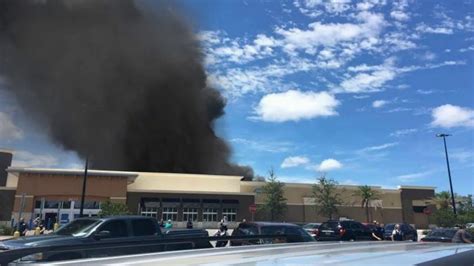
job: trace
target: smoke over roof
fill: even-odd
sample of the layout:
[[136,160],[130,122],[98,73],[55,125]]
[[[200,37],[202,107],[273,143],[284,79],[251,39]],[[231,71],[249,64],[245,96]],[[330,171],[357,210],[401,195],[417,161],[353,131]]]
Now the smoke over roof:
[[145,11],[133,1],[123,0],[50,0],[34,1],[0,0],[0,73],[7,81],[7,90],[11,91],[27,114],[47,131],[53,141],[68,150],[75,150],[82,158],[89,156],[93,168],[121,170],[243,175],[250,179],[254,174],[251,168],[238,166],[229,162],[231,151],[225,141],[215,135],[214,122],[224,114],[225,101],[218,91],[206,85],[206,75],[202,64],[203,56],[198,42],[191,29],[180,16],[175,8],[162,5],[152,11]]

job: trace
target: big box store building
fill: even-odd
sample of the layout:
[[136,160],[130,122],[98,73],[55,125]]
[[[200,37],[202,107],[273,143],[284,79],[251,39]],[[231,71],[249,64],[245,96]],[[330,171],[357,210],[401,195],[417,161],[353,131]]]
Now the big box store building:
[[[84,208],[84,215],[93,216],[98,214],[102,202],[108,201],[125,203],[133,214],[144,215],[166,220],[171,219],[177,227],[184,227],[187,220],[192,219],[197,228],[216,228],[218,221],[225,215],[231,221],[236,223],[243,220],[269,220],[263,212],[251,213],[252,206],[262,204],[265,196],[261,191],[266,182],[244,181],[242,176],[141,172],[108,171],[104,170],[89,170],[88,175]],[[84,169],[60,169],[11,167],[12,153],[7,151],[0,151],[0,223],[13,224],[22,216],[27,220],[40,216],[45,222],[50,224],[58,219],[65,224],[79,216]],[[401,186],[396,189],[386,189],[376,186],[371,187],[380,194],[379,199],[371,202],[370,211],[370,219],[383,223],[406,222],[414,225],[418,228],[426,228],[429,222],[428,216],[434,208],[430,204],[430,200],[434,195],[434,187]],[[328,219],[317,214],[317,203],[312,196],[312,184],[292,183],[284,183],[284,191],[288,206],[282,221],[297,223],[320,222]],[[338,187],[344,203],[338,207],[338,216],[365,222],[366,218],[365,210],[361,206],[361,199],[354,196],[357,186],[342,185]]]

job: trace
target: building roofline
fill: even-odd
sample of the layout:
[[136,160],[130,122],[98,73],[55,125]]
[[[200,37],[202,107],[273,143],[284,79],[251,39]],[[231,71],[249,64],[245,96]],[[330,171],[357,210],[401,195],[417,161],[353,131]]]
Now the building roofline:
[[237,192],[229,192],[209,191],[197,191],[177,190],[157,190],[137,189],[131,189],[127,188],[127,193],[141,193],[145,194],[150,193],[150,194],[154,193],[167,194],[179,193],[180,194],[193,194],[206,195],[210,194],[215,195],[240,195],[255,196],[256,194],[257,193]]
[[426,190],[434,190],[437,188],[433,186],[398,186],[398,188],[399,190],[404,189],[409,189]]
[[[27,173],[50,174],[74,175],[84,175],[84,169],[71,169],[49,168],[35,168],[13,167],[9,167],[6,171],[10,173]],[[88,169],[88,175],[93,176],[106,176],[129,177],[137,177],[139,173],[132,172],[116,171],[100,170]]]
[[14,150],[13,149],[1,148],[0,147],[0,152],[12,154],[14,153]]
[[[315,184],[313,183],[305,183],[287,182],[282,182],[285,186],[292,187],[305,187],[312,186]],[[264,184],[265,186],[266,182],[260,181],[243,181],[241,182],[245,185],[251,185],[254,183],[256,183],[263,186]],[[357,188],[361,185],[352,185],[340,184],[336,186],[340,188]],[[380,186],[368,186],[374,189],[380,189],[385,190]]]
[[[131,177],[135,178],[141,175],[146,176],[146,175],[161,176],[182,176],[197,177],[235,179],[241,180],[245,177],[241,176],[223,175],[196,174],[180,173],[149,172],[122,171],[106,170],[88,169],[88,175],[95,176],[114,176]],[[17,167],[10,167],[5,171],[12,173],[37,173],[52,174],[75,175],[84,175],[84,169],[76,169],[54,168],[39,168]]]

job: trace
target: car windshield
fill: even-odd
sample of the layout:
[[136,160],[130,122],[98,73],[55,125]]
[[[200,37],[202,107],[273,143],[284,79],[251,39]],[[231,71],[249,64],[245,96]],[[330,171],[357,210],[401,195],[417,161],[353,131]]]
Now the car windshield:
[[239,228],[237,230],[236,235],[256,235],[258,234],[258,230],[255,226],[247,224],[240,224]]
[[440,237],[453,238],[453,237],[456,232],[456,230],[442,229],[436,229],[432,231],[426,236],[433,237]]
[[90,232],[94,227],[100,223],[100,220],[90,219],[80,219],[72,222],[59,229],[56,233],[58,235],[68,235],[77,236],[84,235]]
[[285,234],[285,227],[283,226],[265,226],[261,228],[261,233],[264,235],[281,235]]
[[321,224],[320,229],[323,230],[329,230],[327,229],[332,230],[337,229],[337,228],[339,224],[336,222],[329,222]]
[[307,224],[302,227],[305,229],[314,229],[319,227],[319,224],[313,223],[309,224]]
[[386,230],[384,231],[393,231],[394,229],[395,224],[390,224],[386,225],[384,229]]

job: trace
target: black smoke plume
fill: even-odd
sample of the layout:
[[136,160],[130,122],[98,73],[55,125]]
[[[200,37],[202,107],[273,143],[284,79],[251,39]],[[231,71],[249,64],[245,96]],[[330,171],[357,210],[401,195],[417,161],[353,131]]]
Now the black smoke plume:
[[176,8],[162,4],[150,11],[139,3],[130,0],[0,0],[0,73],[7,82],[7,90],[11,91],[27,114],[47,131],[53,141],[68,150],[76,151],[82,158],[89,156],[94,168],[123,170],[243,175],[247,178],[253,178],[252,168],[238,166],[229,162],[231,151],[225,141],[216,136],[214,129],[214,121],[224,114],[225,101],[219,92],[207,86],[202,54],[198,41],[189,25],[181,18]]

